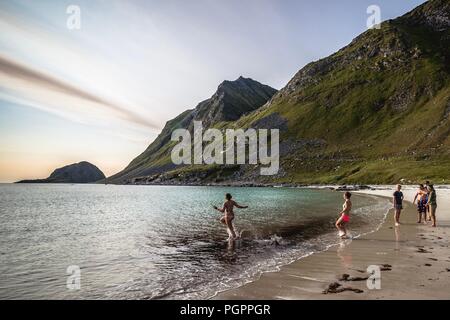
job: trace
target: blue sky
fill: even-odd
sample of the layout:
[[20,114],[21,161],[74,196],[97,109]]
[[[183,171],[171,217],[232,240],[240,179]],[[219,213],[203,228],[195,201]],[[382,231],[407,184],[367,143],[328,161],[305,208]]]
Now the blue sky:
[[[305,64],[331,54],[347,44],[355,37],[366,30],[367,7],[374,4],[380,7],[382,20],[393,18],[405,13],[425,1],[384,0],[380,1],[351,0],[335,1],[242,0],[138,1],[8,1],[0,0],[0,175],[0,181],[8,182],[20,179],[45,177],[56,167],[84,160],[94,163],[108,175],[121,170],[153,140],[166,121],[212,95],[220,82],[246,76],[279,89]],[[81,11],[81,29],[69,30],[66,26],[67,17],[66,8],[73,4],[79,6]]]

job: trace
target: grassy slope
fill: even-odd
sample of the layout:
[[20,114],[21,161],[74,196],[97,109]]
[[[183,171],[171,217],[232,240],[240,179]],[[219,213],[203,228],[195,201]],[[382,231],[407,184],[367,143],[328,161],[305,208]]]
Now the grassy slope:
[[[264,182],[324,183],[394,183],[404,179],[412,182],[427,179],[441,183],[450,183],[450,119],[444,115],[450,110],[450,30],[435,32],[423,25],[414,23],[406,17],[383,23],[381,30],[369,30],[332,56],[306,66],[303,70],[313,69],[312,80],[296,87],[294,83],[302,78],[294,78],[267,106],[240,118],[234,122],[218,122],[213,127],[222,128],[250,128],[255,122],[272,113],[277,113],[288,120],[288,130],[281,135],[282,141],[313,139],[324,139],[327,146],[319,149],[305,148],[290,153],[281,159],[282,175],[268,178],[258,177]],[[182,174],[201,173],[203,181],[226,180],[233,168],[221,166],[191,166],[178,168],[171,172],[175,175]],[[151,159],[139,157],[129,166],[155,167],[170,163],[171,143],[154,152]],[[437,0],[424,5],[421,10],[432,10],[446,1]],[[325,65],[324,70],[320,70],[320,65]],[[369,53],[376,49],[374,54]]]
[[[335,54],[333,58],[350,56],[364,45],[387,47],[394,42],[400,42],[403,49],[419,49],[421,53],[419,58],[409,60],[408,55],[396,54],[387,57],[379,56],[369,59],[355,60],[341,68],[338,64],[334,70],[324,75],[319,82],[275,99],[271,106],[258,116],[264,116],[271,112],[277,112],[289,120],[289,131],[283,136],[299,139],[323,138],[327,141],[327,148],[308,152],[303,150],[298,154],[291,155],[283,159],[283,166],[287,172],[287,176],[275,178],[279,182],[316,183],[392,183],[400,180],[421,181],[426,178],[441,182],[450,182],[449,138],[450,124],[444,115],[449,106],[450,96],[448,56],[449,38],[442,40],[442,34],[449,34],[448,30],[439,35],[422,27],[406,27],[398,20],[383,25],[382,30],[372,30],[366,33],[363,38]],[[395,101],[391,103],[390,98],[398,94],[412,97],[404,110],[397,110]],[[376,71],[370,67],[385,60],[389,66]],[[247,117],[248,122],[257,121],[256,113]],[[396,59],[408,59],[400,63]]]

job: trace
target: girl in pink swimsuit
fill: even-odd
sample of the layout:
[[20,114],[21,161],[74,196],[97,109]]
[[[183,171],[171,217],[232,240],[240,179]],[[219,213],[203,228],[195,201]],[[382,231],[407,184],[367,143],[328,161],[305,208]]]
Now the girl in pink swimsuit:
[[248,208],[248,206],[242,206],[236,203],[232,198],[231,194],[227,193],[225,196],[226,200],[223,205],[223,208],[219,208],[215,206],[213,206],[213,208],[223,213],[225,213],[224,217],[220,218],[221,223],[225,224],[228,228],[229,232],[231,235],[232,239],[237,239],[232,222],[234,218],[234,214],[233,209],[234,207],[241,208]]
[[346,226],[348,222],[349,224],[350,218],[350,211],[352,207],[352,202],[350,201],[351,193],[347,191],[347,192],[344,193],[344,197],[345,201],[343,205],[343,209],[340,213],[340,217],[338,219],[335,224],[337,229],[339,230],[340,236],[343,239],[347,238],[347,233]]

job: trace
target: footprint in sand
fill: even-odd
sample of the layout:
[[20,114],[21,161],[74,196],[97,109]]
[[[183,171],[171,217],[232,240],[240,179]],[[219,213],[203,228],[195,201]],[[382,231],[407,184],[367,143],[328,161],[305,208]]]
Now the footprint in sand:
[[353,277],[348,274],[342,274],[340,278],[337,280],[342,281],[364,281],[368,279],[369,277],[370,276],[360,277]]
[[325,294],[336,293],[340,293],[346,291],[352,291],[356,293],[361,293],[365,291],[356,288],[348,287],[343,287],[340,283],[336,282],[332,282],[334,283],[330,283],[326,289],[321,293]]

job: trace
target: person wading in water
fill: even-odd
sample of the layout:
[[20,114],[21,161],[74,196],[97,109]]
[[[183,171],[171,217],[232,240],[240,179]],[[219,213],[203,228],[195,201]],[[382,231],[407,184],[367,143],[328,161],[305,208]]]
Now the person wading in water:
[[230,240],[238,238],[236,235],[232,222],[235,218],[233,209],[234,207],[239,208],[248,208],[248,206],[242,206],[238,204],[233,200],[232,201],[232,196],[230,193],[226,193],[225,197],[225,201],[222,208],[218,208],[217,206],[213,206],[214,209],[224,213],[224,216],[220,219],[221,223],[225,224],[227,226],[230,236]]

